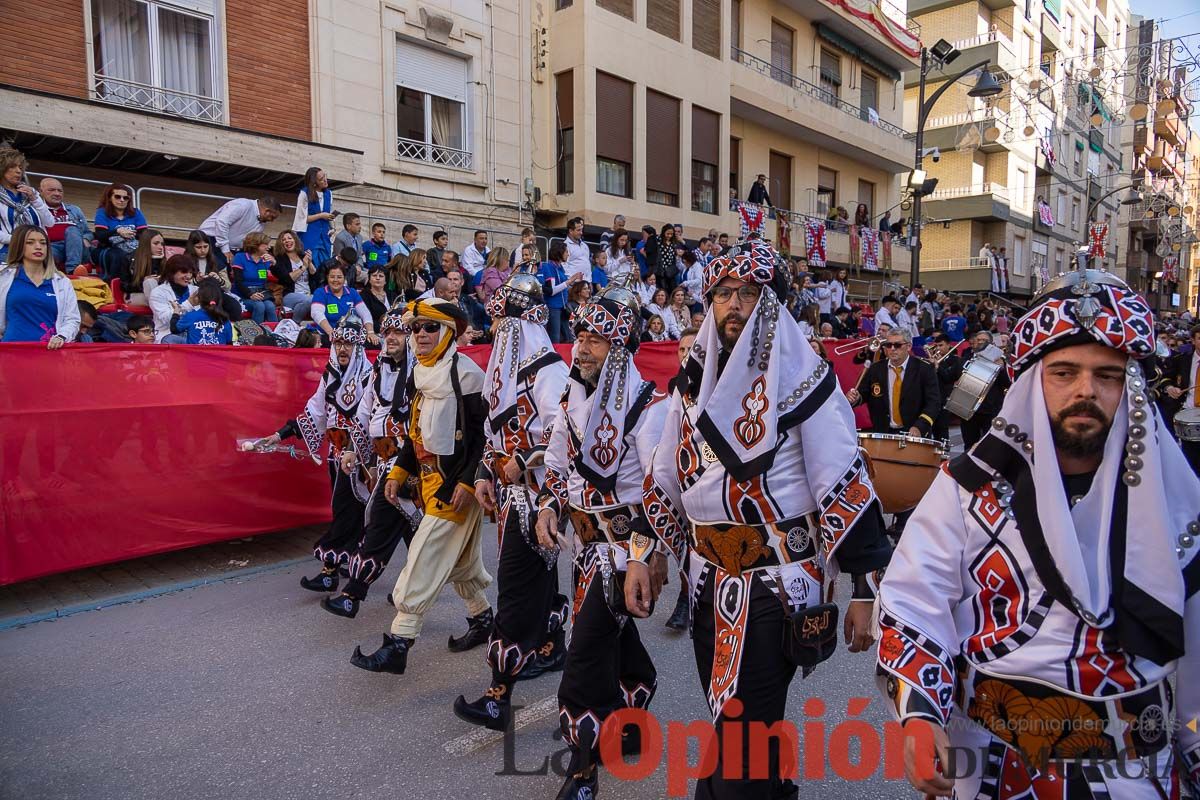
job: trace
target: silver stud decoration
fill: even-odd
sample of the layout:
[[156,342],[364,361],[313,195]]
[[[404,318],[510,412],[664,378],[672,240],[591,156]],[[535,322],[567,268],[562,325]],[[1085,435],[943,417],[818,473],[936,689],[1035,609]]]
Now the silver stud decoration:
[[1127,442],[1125,448],[1127,453],[1131,455],[1139,456],[1144,454],[1146,450],[1146,446],[1142,441],[1132,440]]
[[1139,486],[1141,482],[1140,476],[1135,472],[1125,472],[1122,476],[1123,483],[1132,488]]
[[1002,417],[996,417],[992,423],[992,427],[996,430],[1002,430],[1006,427],[1007,423]]
[[1034,446],[1032,441],[1027,441],[1022,444],[1022,450],[1028,454],[1032,454],[1034,450]]
[[1013,438],[1021,432],[1019,427],[1015,424],[1007,424],[1004,429],[1004,433],[1008,438]]

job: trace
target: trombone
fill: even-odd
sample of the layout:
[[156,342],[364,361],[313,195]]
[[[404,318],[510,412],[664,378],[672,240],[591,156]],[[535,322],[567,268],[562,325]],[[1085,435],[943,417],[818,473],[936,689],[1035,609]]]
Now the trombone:
[[867,348],[873,353],[877,352],[881,347],[884,337],[879,335],[875,335],[845,343],[834,347],[833,351],[835,355],[843,355]]

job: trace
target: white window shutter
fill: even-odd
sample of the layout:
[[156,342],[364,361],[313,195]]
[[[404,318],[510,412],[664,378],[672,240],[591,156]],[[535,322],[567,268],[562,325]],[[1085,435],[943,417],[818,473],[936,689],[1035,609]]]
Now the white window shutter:
[[395,62],[395,80],[398,85],[466,104],[469,64],[468,60],[445,52],[415,44],[403,39],[397,39]]

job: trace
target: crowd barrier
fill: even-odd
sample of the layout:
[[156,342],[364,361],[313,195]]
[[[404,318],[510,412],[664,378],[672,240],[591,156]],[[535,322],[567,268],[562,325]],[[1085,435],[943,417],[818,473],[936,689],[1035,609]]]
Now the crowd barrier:
[[[0,344],[0,585],[171,550],[329,521],[329,489],[326,468],[280,454],[247,454],[236,451],[236,439],[270,434],[301,409],[327,364],[327,349],[228,348],[151,345],[70,345],[55,353],[38,344]],[[663,389],[677,371],[676,342],[644,344],[635,359],[640,371]],[[834,359],[842,386],[853,385],[862,369],[847,356]],[[485,366],[490,346],[464,347],[463,352]],[[559,348],[569,359],[569,345]]]

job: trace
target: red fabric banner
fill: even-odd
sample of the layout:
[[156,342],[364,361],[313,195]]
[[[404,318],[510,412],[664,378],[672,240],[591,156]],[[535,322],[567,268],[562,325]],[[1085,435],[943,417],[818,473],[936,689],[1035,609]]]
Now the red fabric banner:
[[[64,571],[286,528],[323,523],[330,518],[327,468],[279,454],[247,454],[236,451],[236,439],[268,435],[300,411],[318,381],[328,359],[328,350],[146,345],[70,345],[54,354],[37,344],[0,344],[0,585]],[[663,389],[678,370],[676,342],[644,344],[635,358],[640,371]],[[847,357],[835,359],[835,369],[844,386],[853,385],[862,369]],[[483,366],[491,349],[481,345],[462,350]],[[569,344],[558,349],[570,359]]]

